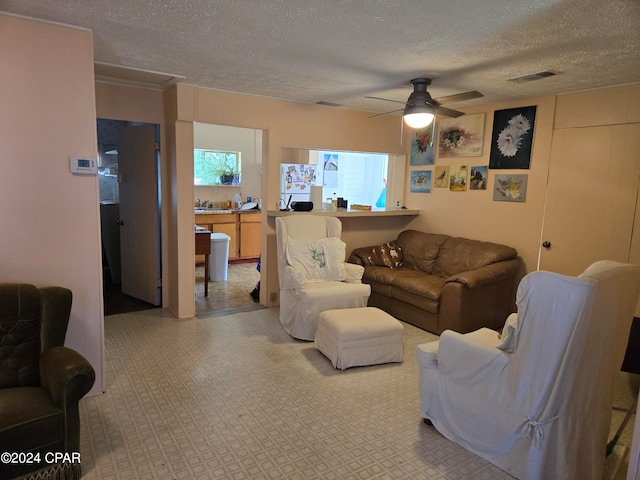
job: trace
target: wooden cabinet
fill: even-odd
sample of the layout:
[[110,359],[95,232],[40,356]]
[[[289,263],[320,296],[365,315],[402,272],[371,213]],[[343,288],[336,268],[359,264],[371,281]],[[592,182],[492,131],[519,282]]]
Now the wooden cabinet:
[[255,258],[259,257],[261,248],[261,214],[240,214],[240,250],[239,254],[240,258]]
[[213,217],[212,226],[212,233],[224,233],[230,237],[229,246],[229,258],[230,260],[238,258],[238,237],[237,218],[237,214],[223,214],[219,215],[210,215]]
[[[195,224],[203,227],[214,233],[224,233],[230,237],[229,246],[229,259],[236,259],[238,256],[238,239],[237,214],[233,213],[228,214],[195,214]],[[196,262],[203,262],[205,257],[201,255],[196,255]]]
[[[203,227],[214,233],[224,233],[230,237],[229,246],[229,260],[240,259],[256,258],[260,255],[261,231],[261,216],[259,212],[256,213],[235,213],[213,214],[195,214],[195,224]],[[196,255],[196,262],[200,263],[204,261],[204,255]]]

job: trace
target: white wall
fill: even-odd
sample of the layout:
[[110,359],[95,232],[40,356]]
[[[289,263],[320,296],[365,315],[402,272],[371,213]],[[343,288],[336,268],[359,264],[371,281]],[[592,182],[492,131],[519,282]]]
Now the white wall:
[[91,394],[102,392],[103,335],[101,253],[97,176],[77,176],[70,173],[69,156],[97,158],[92,36],[89,31],[58,26],[0,14],[0,91],[4,92],[0,113],[0,218],[3,224],[0,239],[0,281],[64,286],[73,291],[73,303],[66,344],[86,357],[96,371],[96,382]]

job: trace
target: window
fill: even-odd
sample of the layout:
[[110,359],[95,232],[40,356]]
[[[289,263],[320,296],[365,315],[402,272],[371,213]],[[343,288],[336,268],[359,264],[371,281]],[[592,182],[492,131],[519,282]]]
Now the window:
[[240,152],[221,151],[214,150],[194,149],[194,185],[240,185],[241,163],[241,156]]
[[384,154],[338,151],[318,151],[318,164],[322,174],[323,200],[330,197],[334,199],[340,197],[347,199],[350,204],[359,204],[370,205],[374,207],[386,207],[386,186],[388,166],[388,155]]
[[281,151],[281,164],[280,197],[287,202],[290,197],[292,201],[306,201],[310,199],[311,185],[322,186],[322,197],[323,203],[327,198],[336,199],[341,197],[351,204],[369,205],[376,208],[385,208],[387,199],[387,185],[390,163],[388,154],[326,150],[312,150],[283,147]]

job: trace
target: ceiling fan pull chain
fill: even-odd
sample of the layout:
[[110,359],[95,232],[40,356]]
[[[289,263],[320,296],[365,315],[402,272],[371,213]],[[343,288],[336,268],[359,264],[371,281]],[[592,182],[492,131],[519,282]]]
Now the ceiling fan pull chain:
[[436,125],[436,119],[434,118],[431,125],[431,130],[430,134],[429,147],[433,148],[434,146],[434,141],[437,130]]

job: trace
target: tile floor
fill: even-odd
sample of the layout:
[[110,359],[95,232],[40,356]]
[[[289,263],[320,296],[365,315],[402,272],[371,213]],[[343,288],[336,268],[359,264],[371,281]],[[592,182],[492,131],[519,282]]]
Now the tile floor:
[[[160,308],[105,317],[106,361],[106,393],[83,399],[80,405],[82,466],[85,480],[160,479],[454,479],[506,479],[512,477],[441,436],[434,428],[424,425],[418,414],[417,366],[413,355],[416,345],[435,339],[435,335],[405,324],[405,362],[338,371],[309,343],[290,338],[279,325],[277,307],[251,311],[180,320]],[[619,388],[616,405],[630,405],[631,388]],[[630,445],[633,419],[620,442]],[[613,432],[625,413],[614,412]]]
[[[245,310],[252,310],[260,307],[252,299],[249,294],[254,288],[260,277],[256,268],[257,262],[230,264],[228,268],[227,281],[210,281],[209,286],[209,295],[204,298],[204,266],[196,267],[195,283],[196,289],[196,311],[198,316],[207,316],[225,311],[229,313]],[[120,285],[114,285],[110,282],[110,278],[106,275],[104,281],[104,312],[105,316],[157,308],[152,305],[132,297],[122,294]]]
[[214,313],[218,314],[224,311],[230,313],[238,311],[262,308],[252,300],[250,293],[255,287],[260,278],[260,273],[256,270],[257,262],[231,264],[228,266],[227,281],[209,281],[208,296],[204,298],[204,266],[196,267],[196,311],[198,316],[208,316]]

